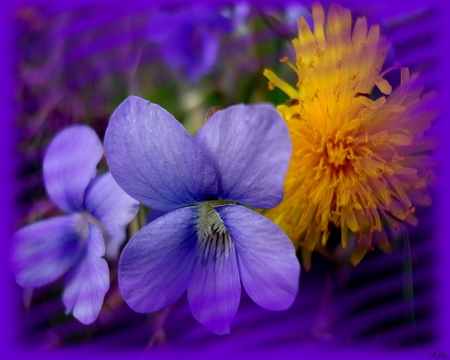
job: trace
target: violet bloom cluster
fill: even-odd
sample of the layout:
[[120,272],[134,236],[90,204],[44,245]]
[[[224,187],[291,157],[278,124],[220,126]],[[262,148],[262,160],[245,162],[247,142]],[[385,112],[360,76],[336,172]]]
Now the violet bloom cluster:
[[196,5],[174,12],[160,12],[150,19],[147,29],[147,40],[160,45],[161,56],[165,64],[172,69],[181,69],[186,73],[188,80],[192,83],[197,82],[199,78],[209,73],[216,62],[219,51],[219,33],[230,33],[233,29],[233,25],[231,21],[220,14],[216,9],[201,5]]
[[291,144],[289,134],[284,122],[274,108],[269,105],[237,105],[215,113],[193,139],[175,118],[161,107],[138,97],[130,96],[116,109],[111,118],[105,136],[105,152],[113,177],[126,192],[146,206],[168,212],[138,231],[125,247],[120,257],[118,273],[119,286],[124,299],[133,310],[144,313],[157,312],[174,303],[186,290],[192,314],[200,322],[217,334],[229,333],[231,322],[238,308],[242,285],[251,298],[262,307],[271,310],[283,310],[291,305],[297,293],[300,269],[292,243],[279,227],[267,218],[237,203],[249,205],[258,208],[271,208],[282,200],[284,179],[291,157]]
[[12,266],[18,284],[26,288],[32,288],[44,286],[56,280],[65,274],[65,287],[63,293],[63,300],[67,313],[73,312],[74,317],[84,324],[92,323],[97,317],[109,286],[109,271],[107,263],[103,257],[105,253],[105,241],[109,242],[107,252],[114,258],[126,236],[125,227],[136,214],[140,204],[125,193],[108,173],[96,176],[96,168],[103,155],[103,145],[93,129],[85,125],[74,125],[66,128],[55,136],[48,148],[43,161],[43,172],[45,185],[48,195],[59,208],[67,214],[39,221],[19,229],[15,234],[13,240]]

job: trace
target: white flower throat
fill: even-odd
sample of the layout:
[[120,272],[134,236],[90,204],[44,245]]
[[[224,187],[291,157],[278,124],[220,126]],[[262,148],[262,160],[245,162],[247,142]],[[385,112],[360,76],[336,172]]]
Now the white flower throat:
[[87,241],[89,237],[89,222],[97,226],[101,231],[106,245],[110,240],[110,235],[109,235],[101,222],[87,211],[84,211],[77,213],[77,231],[82,239]]
[[211,201],[200,203],[198,207],[199,211],[199,216],[197,226],[197,232],[199,248],[205,259],[214,254],[217,258],[223,254],[227,258],[229,254],[232,243],[229,233],[227,231],[222,219],[219,214],[214,208],[213,205],[222,205],[230,202],[218,201]]

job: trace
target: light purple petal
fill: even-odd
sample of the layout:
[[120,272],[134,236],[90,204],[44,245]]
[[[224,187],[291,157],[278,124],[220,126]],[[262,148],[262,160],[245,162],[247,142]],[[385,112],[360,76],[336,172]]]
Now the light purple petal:
[[83,202],[85,191],[89,183],[96,173],[96,167],[102,157],[103,151],[102,143],[93,129],[86,125],[73,125],[66,128],[55,136],[48,148],[43,161],[43,172],[45,184],[49,197],[63,210],[67,212],[75,212],[83,209]]
[[273,107],[265,104],[245,106],[241,104],[216,112],[196,135],[195,140],[214,163],[216,171],[219,175],[219,198],[227,200],[232,200],[259,208],[269,208],[275,206],[282,200],[284,179],[290,160],[292,146],[287,128],[283,120]]
[[165,211],[169,211],[182,206],[212,199],[217,197],[217,180],[213,167],[201,150],[179,122],[164,109],[141,98],[134,96],[130,96],[116,109],[111,118],[105,136],[105,151],[112,175],[121,187],[131,196],[149,207]]
[[161,310],[172,304],[185,292],[193,269],[197,236],[196,227],[197,207],[186,207],[174,211],[160,217],[137,232],[125,247],[119,260],[118,277],[119,286],[124,299],[135,312],[150,313]]
[[194,270],[192,278],[188,286],[188,299],[193,316],[201,323],[217,334],[222,335],[230,332],[230,324],[236,313],[239,304],[241,292],[241,287],[238,268],[236,260],[236,254],[234,245],[230,242],[228,251],[223,252],[216,248],[217,243],[205,247],[199,246],[197,250],[196,264]]
[[106,248],[105,257],[109,260],[116,260],[119,254],[120,249],[122,245],[126,239],[126,229],[125,227],[111,235],[109,237],[106,242]]
[[241,281],[247,293],[258,305],[269,310],[284,310],[292,304],[298,292],[300,266],[295,254],[295,250],[290,240],[281,229],[274,223],[260,214],[241,206],[231,205],[226,205],[215,208],[221,217],[236,248],[236,253]]
[[71,215],[69,216],[63,216],[37,222],[19,229],[14,235],[13,240],[12,266],[17,283],[24,287],[39,287],[50,283],[62,276],[78,259],[87,240],[87,223],[81,219],[79,215]]
[[121,230],[133,219],[139,209],[139,203],[122,190],[109,172],[93,179],[90,183],[86,191],[85,200],[85,209],[97,219],[101,222],[108,234],[112,235]]
[[104,297],[109,288],[109,270],[105,259],[101,258],[105,253],[105,249],[102,232],[96,225],[89,223],[89,237],[88,244],[79,260],[68,274],[65,283],[66,285],[63,294],[63,299],[66,309],[66,314],[72,312],[75,318],[84,324],[89,324],[95,321],[99,313],[103,303]]

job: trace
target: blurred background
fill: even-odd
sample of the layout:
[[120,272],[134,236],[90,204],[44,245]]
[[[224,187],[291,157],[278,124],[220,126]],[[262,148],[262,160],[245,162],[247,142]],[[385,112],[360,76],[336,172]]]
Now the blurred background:
[[[57,208],[46,196],[42,175],[42,160],[47,144],[54,134],[69,124],[82,123],[92,126],[102,140],[112,111],[129,95],[137,95],[162,106],[179,120],[192,135],[203,125],[207,110],[213,106],[225,107],[239,103],[269,102],[277,105],[287,101],[288,97],[279,90],[269,91],[262,69],[266,67],[295,84],[295,74],[278,59],[293,56],[290,40],[297,35],[297,17],[302,16],[312,25],[311,2],[253,2],[198,4],[168,2],[163,5],[137,2],[107,6],[100,4],[62,5],[55,2],[38,3],[30,2],[12,7],[13,66],[15,111],[14,124],[14,184],[15,228],[56,214]],[[301,273],[299,294],[293,306],[285,312],[271,312],[260,308],[244,294],[229,336],[215,336],[192,318],[185,295],[167,311],[148,315],[134,313],[122,300],[117,288],[117,264],[110,261],[111,285],[98,321],[86,327],[65,314],[61,299],[62,281],[31,291],[25,291],[15,284],[11,273],[6,278],[11,298],[15,346],[27,349],[72,349],[85,347],[112,350],[180,351],[208,349],[225,353],[296,347],[307,349],[348,349],[365,347],[385,356],[396,350],[420,349],[421,359],[436,351],[450,351],[433,345],[443,342],[442,286],[449,283],[440,267],[443,231],[439,230],[448,215],[442,213],[446,172],[443,152],[434,152],[438,160],[433,172],[437,181],[429,188],[433,201],[430,207],[417,209],[418,225],[393,241],[393,252],[390,256],[378,250],[370,252],[357,267],[325,259],[321,254],[313,254],[311,271]],[[369,2],[346,1],[341,3],[352,11],[353,19],[364,15],[370,24],[380,24],[381,34],[390,39],[391,45],[384,67],[391,67],[395,61],[422,75],[426,91],[434,89],[443,94],[448,86],[446,46],[444,5],[431,1],[426,3],[378,1]],[[446,132],[445,111],[428,133],[439,141]],[[389,79],[395,88],[399,85],[399,76],[397,72]],[[104,158],[99,171],[107,170]],[[324,0],[323,4],[326,10],[330,3]]]

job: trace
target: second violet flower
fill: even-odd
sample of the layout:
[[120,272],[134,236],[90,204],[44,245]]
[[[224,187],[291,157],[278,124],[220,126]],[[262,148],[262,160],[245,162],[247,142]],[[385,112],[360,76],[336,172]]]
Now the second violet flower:
[[67,314],[72,313],[81,323],[90,324],[96,320],[101,309],[105,295],[109,288],[109,268],[104,258],[106,241],[106,256],[113,259],[117,256],[120,247],[126,236],[126,226],[138,211],[140,205],[120,188],[109,173],[96,176],[97,166],[103,155],[102,143],[93,129],[85,125],[72,125],[59,132],[52,140],[43,159],[43,171],[45,187],[49,197],[64,214],[55,217],[41,220],[23,227],[14,234],[11,263],[17,283],[25,288],[37,288],[51,283],[63,276],[65,285],[62,295]]
[[214,114],[193,139],[179,122],[162,107],[131,95],[113,113],[105,135],[105,151],[112,176],[127,193],[147,206],[169,212],[139,230],[124,249],[119,262],[119,286],[125,300],[134,311],[145,313],[157,312],[172,304],[187,290],[191,312],[196,319],[217,334],[228,333],[239,304],[242,284],[249,295],[258,305],[270,310],[283,310],[291,305],[297,293],[300,268],[292,243],[278,226],[263,216],[237,203],[245,204],[258,208],[269,208],[278,204],[283,196],[283,184],[291,154],[291,144],[287,128],[275,109],[268,105],[234,106]]

